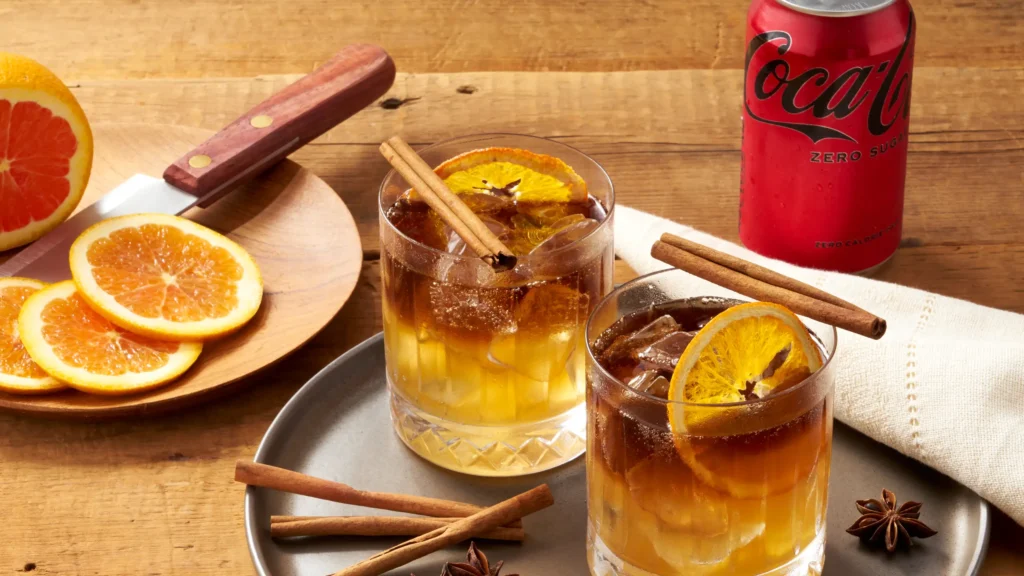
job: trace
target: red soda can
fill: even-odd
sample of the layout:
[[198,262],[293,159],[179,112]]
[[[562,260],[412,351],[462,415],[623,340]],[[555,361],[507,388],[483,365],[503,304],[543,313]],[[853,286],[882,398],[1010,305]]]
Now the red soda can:
[[804,266],[847,272],[866,272],[890,259],[900,243],[902,225],[915,29],[914,13],[906,0],[753,0],[747,17],[739,235],[744,245],[758,253]]

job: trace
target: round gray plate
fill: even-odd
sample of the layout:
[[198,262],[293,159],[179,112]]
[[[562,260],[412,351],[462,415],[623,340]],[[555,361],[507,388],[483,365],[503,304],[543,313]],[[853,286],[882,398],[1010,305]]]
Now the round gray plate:
[[[301,388],[272,423],[257,452],[256,461],[339,481],[362,489],[423,495],[490,505],[546,481],[552,488],[557,505],[525,519],[529,540],[523,544],[481,542],[481,547],[492,561],[505,560],[508,572],[527,576],[586,575],[585,542],[586,525],[584,460],[580,459],[555,470],[516,479],[489,479],[456,474],[430,464],[410,452],[392,432],[386,390],[382,336],[378,334],[338,358]],[[987,546],[990,520],[987,502],[960,484],[838,423],[835,427],[825,575],[944,575],[977,574]],[[269,537],[269,515],[370,515],[387,513],[250,487],[245,496],[245,524],[250,553],[261,576],[320,576],[335,572],[402,541],[398,538],[326,538],[276,542]],[[858,516],[853,500],[879,497],[882,486],[894,491],[899,500],[924,501],[922,519],[940,534],[893,555],[863,545],[844,531]],[[445,561],[463,559],[466,548],[462,545],[437,553],[393,572],[388,576],[436,576]]]

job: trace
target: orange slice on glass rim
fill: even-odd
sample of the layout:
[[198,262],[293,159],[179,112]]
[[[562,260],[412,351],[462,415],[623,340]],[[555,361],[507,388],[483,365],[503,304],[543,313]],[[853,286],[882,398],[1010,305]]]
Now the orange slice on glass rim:
[[18,331],[18,316],[23,304],[30,296],[47,285],[36,280],[12,277],[0,278],[0,391],[18,394],[40,394],[64,389],[68,386],[48,374],[32,360],[22,343]]
[[742,403],[763,398],[772,392],[797,385],[823,366],[820,350],[799,318],[786,307],[772,303],[754,302],[731,307],[716,316],[701,329],[683,352],[670,381],[668,415],[669,425],[674,435],[677,452],[699,478],[708,485],[738,497],[758,497],[783,489],[790,481],[778,482],[766,477],[766,470],[773,469],[772,457],[781,460],[784,452],[807,450],[814,454],[815,447],[800,445],[805,441],[810,444],[819,442],[820,438],[811,433],[794,435],[794,439],[772,443],[772,450],[751,450],[740,455],[725,447],[716,447],[710,438],[727,436],[743,429],[737,419],[751,416]]
[[49,374],[77,389],[90,393],[114,395],[132,393],[157,387],[178,377],[194,363],[202,348],[202,344],[169,342],[136,335],[119,328],[94,311],[77,291],[73,281],[65,281],[45,287],[29,297],[23,305],[18,318],[19,335],[31,358]]
[[447,160],[434,170],[455,194],[472,194],[490,191],[498,191],[522,203],[558,203],[585,202],[588,198],[586,183],[567,163],[555,157],[516,148],[493,147],[470,151]]
[[65,220],[79,203],[89,179],[93,156],[92,134],[83,110],[69,89],[50,71],[40,64],[23,56],[0,52],[0,140],[0,251],[28,243],[38,238]]
[[96,311],[121,328],[153,338],[181,341],[205,340],[232,332],[250,320],[259,308],[263,293],[260,271],[251,256],[238,244],[218,233],[184,218],[161,214],[138,214],[104,220],[83,232],[70,248],[70,265],[73,278],[81,295]]

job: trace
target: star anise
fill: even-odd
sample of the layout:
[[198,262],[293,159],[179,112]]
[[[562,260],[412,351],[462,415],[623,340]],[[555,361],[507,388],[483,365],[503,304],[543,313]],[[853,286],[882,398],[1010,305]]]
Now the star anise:
[[[500,572],[503,566],[503,561],[500,561],[493,566],[490,565],[486,556],[476,545],[475,542],[471,542],[467,556],[467,561],[463,563],[446,563],[442,569],[441,576],[500,576]],[[509,576],[519,576],[516,574],[506,575]]]
[[489,183],[485,180],[481,181],[486,185],[483,187],[475,187],[476,189],[489,192],[496,196],[503,197],[510,197],[514,195],[514,188],[521,183],[521,179],[517,179],[517,180],[510,182],[504,186],[497,187]]
[[911,538],[928,538],[938,533],[919,520],[922,503],[908,501],[898,508],[895,494],[888,490],[882,489],[882,499],[857,500],[856,505],[862,516],[846,531],[866,542],[878,544],[884,540],[886,550],[891,553],[901,544],[912,546]]

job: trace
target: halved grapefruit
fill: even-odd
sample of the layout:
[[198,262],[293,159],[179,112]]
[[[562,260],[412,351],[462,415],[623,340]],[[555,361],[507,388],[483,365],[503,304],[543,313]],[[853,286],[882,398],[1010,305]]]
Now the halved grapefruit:
[[51,72],[40,64],[26,57],[0,52],[0,251],[26,244],[38,238],[65,220],[79,203],[89,179],[93,154],[92,134],[84,112],[68,88]]

